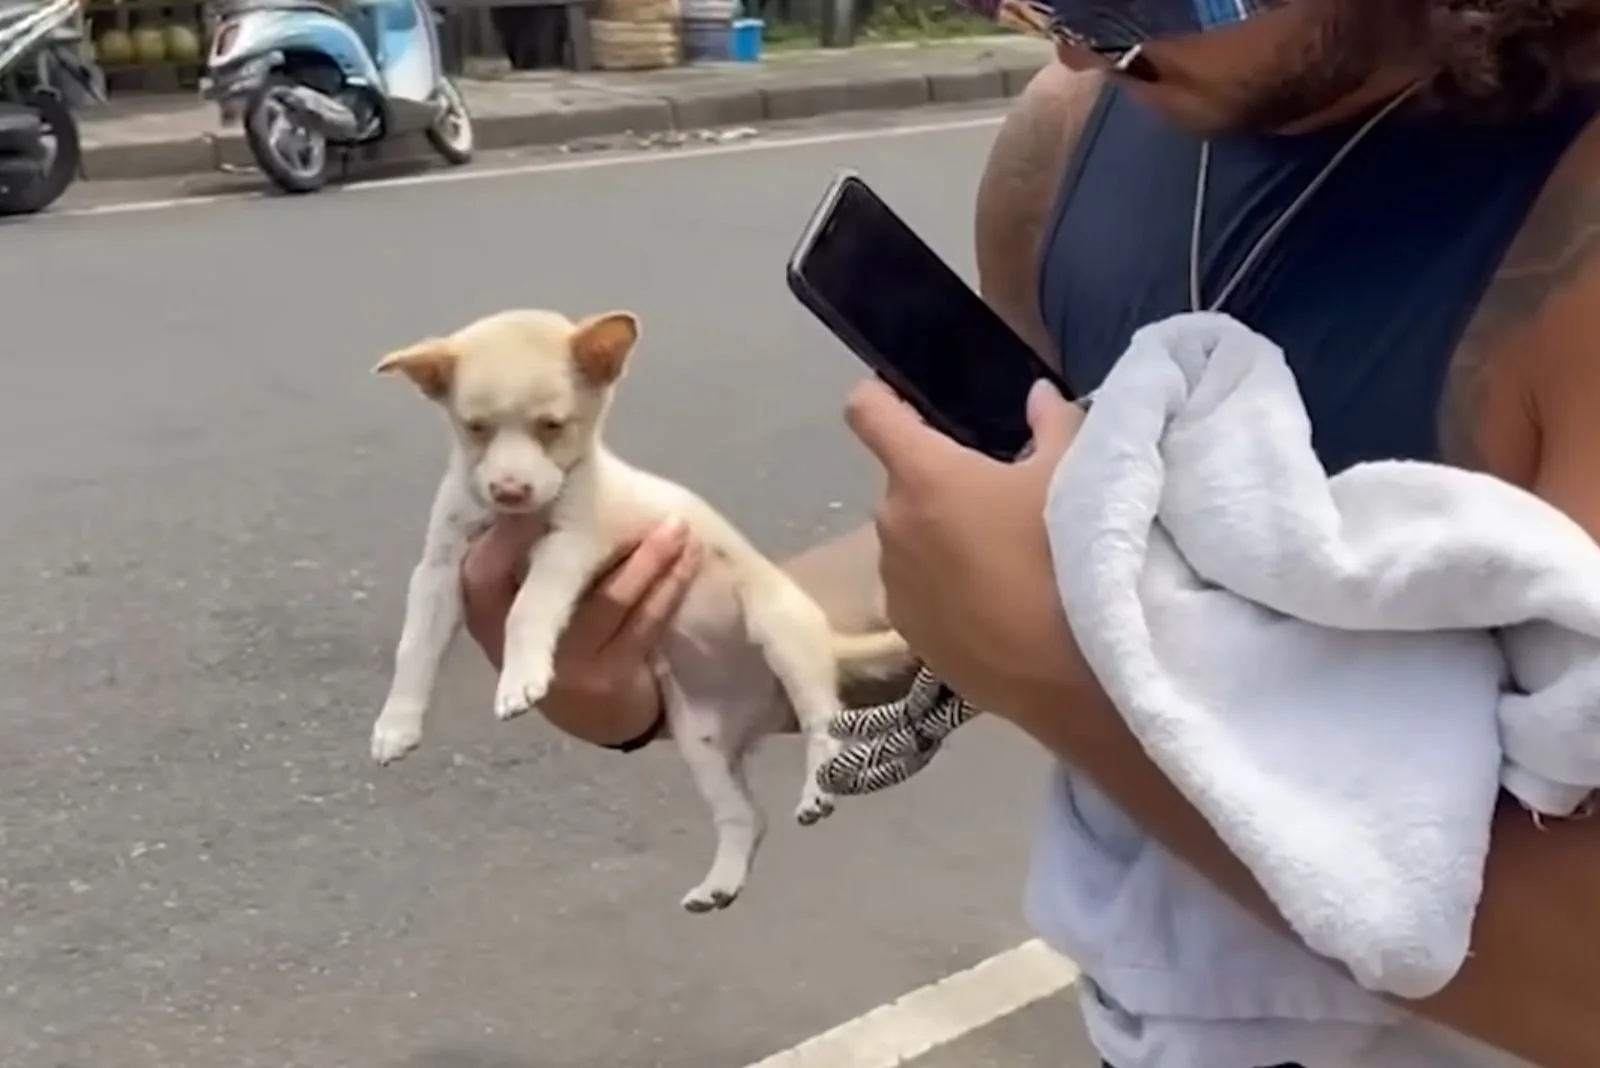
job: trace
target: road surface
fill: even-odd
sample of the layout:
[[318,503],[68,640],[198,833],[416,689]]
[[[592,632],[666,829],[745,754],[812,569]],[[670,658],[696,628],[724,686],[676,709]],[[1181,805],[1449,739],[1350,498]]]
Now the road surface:
[[[1043,762],[991,724],[969,727],[925,777],[805,832],[788,824],[802,757],[793,739],[771,744],[754,773],[775,826],[744,898],[726,914],[693,918],[676,904],[709,861],[710,828],[671,748],[626,757],[573,745],[539,722],[492,720],[487,669],[467,654],[453,659],[424,750],[389,771],[368,765],[365,739],[384,687],[405,584],[446,440],[435,416],[407,387],[366,373],[384,351],[505,306],[549,306],[577,314],[624,306],[641,314],[645,339],[614,413],[612,439],[623,453],[696,486],[775,554],[796,550],[862,519],[875,482],[837,415],[857,366],[786,294],[781,267],[803,220],[836,167],[857,166],[940,250],[969,275],[972,192],[993,127],[968,128],[293,199],[261,199],[6,226],[0,236],[8,371],[0,396],[0,605],[0,1063],[10,1068],[740,1068],[1027,939],[1018,891]],[[951,1063],[1079,1064],[1070,1014],[1060,997],[928,1057],[927,1068]]]

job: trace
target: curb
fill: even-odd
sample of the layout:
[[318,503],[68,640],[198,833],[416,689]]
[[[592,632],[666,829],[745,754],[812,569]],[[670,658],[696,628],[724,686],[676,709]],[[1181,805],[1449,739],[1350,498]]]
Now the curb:
[[[721,87],[666,96],[616,94],[618,99],[589,107],[484,116],[476,119],[478,148],[489,150],[558,145],[580,140],[630,134],[659,134],[772,121],[795,120],[854,111],[907,109],[929,105],[982,102],[1016,96],[1045,62],[1020,58],[978,68],[920,74],[899,72],[854,77],[798,77],[789,82]],[[82,171],[85,180],[131,180],[215,173],[221,164],[245,165],[249,158],[240,134],[226,133],[207,137],[84,146]],[[409,139],[368,149],[365,159],[396,161],[428,154],[419,141]]]

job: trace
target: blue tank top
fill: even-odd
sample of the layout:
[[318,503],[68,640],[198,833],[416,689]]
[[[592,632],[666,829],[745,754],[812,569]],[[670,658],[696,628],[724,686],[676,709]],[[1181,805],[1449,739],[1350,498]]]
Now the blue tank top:
[[[1438,116],[1388,115],[1367,135],[1309,201],[1221,308],[1282,346],[1304,396],[1318,453],[1331,472],[1365,460],[1435,457],[1437,413],[1450,358],[1524,218],[1564,153],[1596,113],[1594,101],[1584,98],[1513,126],[1479,126]],[[1108,87],[1095,105],[1066,178],[1044,244],[1039,281],[1040,307],[1069,383],[1080,394],[1097,387],[1139,326],[1189,309],[1189,256],[1200,142],[1124,92]],[[1203,297],[1211,301],[1260,237],[1358,128],[1361,120],[1308,134],[1234,136],[1213,141],[1200,259]]]

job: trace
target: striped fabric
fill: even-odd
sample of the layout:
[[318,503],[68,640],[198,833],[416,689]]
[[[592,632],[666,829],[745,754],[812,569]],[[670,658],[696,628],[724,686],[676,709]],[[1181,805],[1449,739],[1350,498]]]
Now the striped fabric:
[[905,697],[882,705],[847,710],[831,724],[830,733],[841,743],[840,752],[818,769],[818,785],[832,794],[851,796],[874,793],[904,782],[925,768],[949,735],[979,712],[926,669],[920,668]]
[[1287,0],[962,0],[963,4],[976,13],[1017,30],[1099,50],[1125,49],[1152,39],[1189,34],[1231,25],[1280,6]]

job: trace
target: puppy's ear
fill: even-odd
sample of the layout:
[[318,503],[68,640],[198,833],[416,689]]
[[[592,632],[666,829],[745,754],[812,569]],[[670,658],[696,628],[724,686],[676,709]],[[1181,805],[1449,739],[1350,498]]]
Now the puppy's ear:
[[458,357],[448,341],[441,339],[428,339],[386,355],[373,369],[374,374],[403,373],[428,398],[436,401],[441,400],[448,394],[452,383]]
[[594,385],[609,385],[620,377],[639,336],[639,322],[632,313],[617,311],[589,317],[580,322],[571,340],[573,358],[580,372]]

